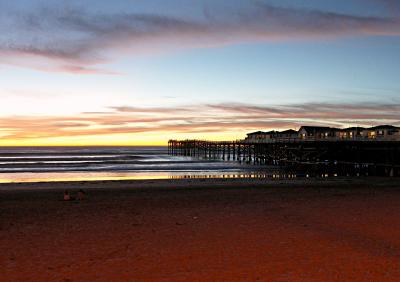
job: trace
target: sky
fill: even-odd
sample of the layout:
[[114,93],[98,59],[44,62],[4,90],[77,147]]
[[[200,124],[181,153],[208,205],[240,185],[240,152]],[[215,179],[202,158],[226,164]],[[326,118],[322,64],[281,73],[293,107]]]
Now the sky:
[[43,145],[165,145],[169,139],[191,139],[232,140],[244,138],[249,131],[298,128],[302,125],[318,125],[339,127],[387,124],[400,125],[400,0],[338,0],[332,1],[302,0],[168,0],[60,1],[0,0],[0,145],[22,146]]

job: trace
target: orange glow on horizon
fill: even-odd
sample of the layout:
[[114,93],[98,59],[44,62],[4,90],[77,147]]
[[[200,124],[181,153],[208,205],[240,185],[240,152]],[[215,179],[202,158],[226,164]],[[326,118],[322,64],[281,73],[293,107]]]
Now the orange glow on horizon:
[[118,134],[100,135],[78,136],[59,137],[41,138],[31,138],[7,139],[6,137],[0,138],[0,146],[167,146],[169,139],[204,139],[217,141],[242,139],[245,137],[245,133],[230,132],[212,133],[181,133],[172,132],[170,133],[161,132],[149,133],[148,132],[142,134],[138,133],[132,134]]

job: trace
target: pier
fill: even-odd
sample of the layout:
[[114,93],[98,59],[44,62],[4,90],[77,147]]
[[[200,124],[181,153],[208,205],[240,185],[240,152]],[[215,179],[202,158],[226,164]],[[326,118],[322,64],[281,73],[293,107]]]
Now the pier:
[[296,139],[294,140],[281,140],[273,142],[250,142],[246,140],[228,141],[184,140],[169,140],[168,145],[168,153],[171,155],[230,161],[244,162],[249,164],[286,166],[301,169],[308,167],[318,170],[323,167],[325,171],[338,171],[342,174],[346,174],[346,171],[359,171],[367,175],[400,176],[400,141],[352,141],[348,140],[334,141],[320,141],[300,140]]

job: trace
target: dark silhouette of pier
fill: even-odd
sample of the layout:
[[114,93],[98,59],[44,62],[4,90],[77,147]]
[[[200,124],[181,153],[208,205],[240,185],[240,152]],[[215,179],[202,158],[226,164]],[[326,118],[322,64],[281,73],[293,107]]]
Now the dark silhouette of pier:
[[337,172],[342,175],[346,175],[349,171],[353,173],[356,171],[362,172],[363,175],[373,175],[400,176],[400,141],[354,141],[350,140],[342,141],[321,141],[297,140],[278,140],[275,142],[250,142],[246,140],[228,141],[184,140],[169,140],[168,145],[168,154],[173,155],[188,156],[192,157],[210,159],[230,161],[236,161],[254,164],[264,165],[276,165],[290,167],[300,170],[312,168],[317,171],[321,168],[325,171]]

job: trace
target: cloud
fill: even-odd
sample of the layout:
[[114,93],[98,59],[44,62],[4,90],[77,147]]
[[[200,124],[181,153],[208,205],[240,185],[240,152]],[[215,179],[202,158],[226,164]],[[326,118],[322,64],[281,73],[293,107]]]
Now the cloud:
[[197,134],[199,138],[210,132],[233,133],[240,133],[244,136],[247,131],[298,128],[302,125],[314,125],[344,127],[349,126],[369,126],[381,124],[391,124],[400,126],[400,104],[373,104],[367,103],[355,105],[351,104],[314,103],[278,106],[264,106],[234,103],[214,104],[191,105],[157,108],[142,108],[125,106],[114,108],[110,108],[110,112],[85,113],[75,116],[50,116],[46,117],[28,116],[13,116],[0,118],[0,135],[3,141],[12,140],[28,140],[40,138],[53,138],[95,136],[121,134],[140,134],[144,136],[151,134],[167,134],[173,138],[175,134]]
[[379,4],[384,5],[387,10],[394,16],[400,16],[400,1],[396,0],[374,0]]
[[[34,8],[28,11],[11,12],[3,9],[0,13],[1,36],[0,41],[0,63],[33,68],[46,71],[66,72],[79,74],[88,73],[114,74],[114,72],[105,70],[101,66],[128,54],[163,52],[184,48],[197,48],[219,46],[248,42],[270,42],[294,40],[317,40],[350,36],[374,36],[379,35],[400,36],[400,20],[394,16],[385,18],[349,15],[322,11],[276,7],[260,2],[249,1],[245,7],[228,8],[225,12],[209,7],[203,19],[182,18],[157,14],[126,13],[112,14],[104,12],[91,13],[80,7],[56,7]],[[394,1],[382,1],[382,5],[395,4]]]

